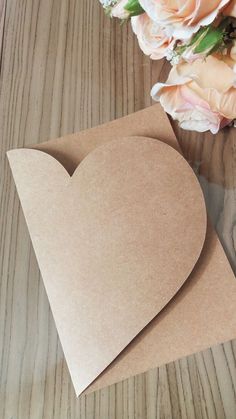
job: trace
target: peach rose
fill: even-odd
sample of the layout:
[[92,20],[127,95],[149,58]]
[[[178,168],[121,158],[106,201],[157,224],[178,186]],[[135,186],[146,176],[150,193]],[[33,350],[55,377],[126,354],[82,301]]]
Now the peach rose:
[[131,18],[131,22],[132,28],[138,39],[139,45],[142,51],[152,59],[160,59],[164,57],[168,54],[168,50],[173,49],[173,39],[166,36],[166,35],[157,23],[150,19],[146,13]]
[[126,5],[128,1],[129,0],[119,0],[112,9],[111,12],[111,17],[115,17],[121,19],[127,19],[129,16],[129,12],[124,8]]
[[229,4],[224,11],[224,15],[229,16],[236,17],[236,0],[231,0],[229,3]]
[[202,132],[209,130],[214,134],[218,132],[220,128],[224,127],[236,118],[236,75],[234,71],[234,61],[230,58],[224,61],[210,55],[205,61],[198,60],[191,64],[187,63],[182,63],[172,68],[166,83],[158,83],[153,86],[151,93],[154,100],[159,100],[165,111],[178,121],[182,128]]
[[213,22],[218,14],[231,0],[140,0],[140,4],[149,16],[150,18],[159,23],[167,30],[170,35],[177,39],[188,39],[202,26],[208,25]]

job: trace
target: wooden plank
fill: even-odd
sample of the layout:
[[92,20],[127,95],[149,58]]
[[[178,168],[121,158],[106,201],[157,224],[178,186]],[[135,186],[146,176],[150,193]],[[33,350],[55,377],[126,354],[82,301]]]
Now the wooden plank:
[[6,7],[6,0],[1,0],[0,3],[0,69],[1,67],[1,60],[2,54],[3,38],[5,26]]
[[[2,60],[0,89],[0,124],[2,136],[1,158],[0,247],[1,290],[0,295],[0,419],[63,419],[67,418],[98,419],[214,418],[234,419],[236,415],[236,376],[235,365],[236,341],[230,342],[128,380],[77,400],[70,379],[26,227],[5,156],[7,149],[41,141],[98,124],[143,108],[151,103],[149,92],[152,85],[157,79],[165,79],[168,72],[168,65],[161,62],[152,62],[140,52],[130,27],[105,17],[97,0],[8,0],[0,3],[0,38],[2,36]],[[218,135],[189,133],[179,130],[175,125],[184,153],[198,173],[205,192],[209,212],[232,263],[236,268],[235,245],[236,236],[235,221],[236,146],[234,130],[226,130]]]

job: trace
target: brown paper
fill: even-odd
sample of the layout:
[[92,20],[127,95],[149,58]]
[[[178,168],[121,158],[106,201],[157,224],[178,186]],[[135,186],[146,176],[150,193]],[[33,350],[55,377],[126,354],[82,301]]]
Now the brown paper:
[[77,394],[99,388],[234,337],[236,332],[236,317],[234,310],[236,299],[236,281],[215,232],[209,226],[205,243],[206,217],[202,194],[195,176],[185,160],[177,153],[178,145],[168,120],[158,104],[145,110],[97,128],[38,145],[37,150],[27,149],[12,150],[8,154],[10,163],[61,341],[75,388]]

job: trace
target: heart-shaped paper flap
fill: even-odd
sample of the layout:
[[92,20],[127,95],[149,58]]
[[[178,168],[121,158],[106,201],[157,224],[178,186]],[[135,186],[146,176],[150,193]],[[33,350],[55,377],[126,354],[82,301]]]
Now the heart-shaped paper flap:
[[163,308],[185,282],[199,257],[205,239],[206,225],[206,214],[203,196],[195,175],[183,157],[169,146],[157,140],[140,137],[129,137],[106,143],[97,148],[86,157],[70,177],[61,164],[49,155],[36,150],[27,149],[13,150],[8,155],[19,194],[62,344],[77,394],[81,393],[119,354],[130,342]]

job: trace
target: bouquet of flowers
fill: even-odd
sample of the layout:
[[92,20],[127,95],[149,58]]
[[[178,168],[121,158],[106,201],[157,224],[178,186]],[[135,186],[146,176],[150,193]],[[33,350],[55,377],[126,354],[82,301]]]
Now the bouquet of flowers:
[[160,102],[166,112],[179,122],[181,128],[203,132],[209,130],[215,134],[222,128],[233,123],[236,118],[236,0],[100,0],[107,14],[122,21],[131,20],[131,26],[138,40],[141,50],[153,60],[165,58],[172,64],[172,68],[165,83],[156,82],[151,91],[151,95],[153,99]]

